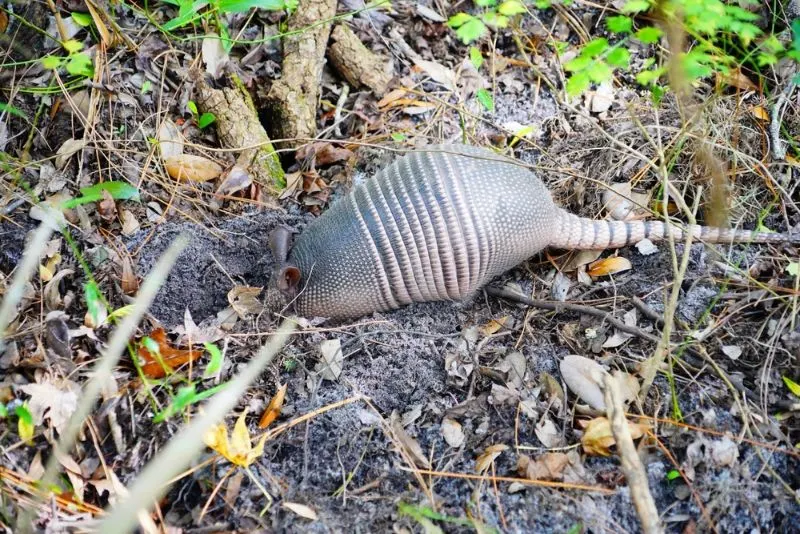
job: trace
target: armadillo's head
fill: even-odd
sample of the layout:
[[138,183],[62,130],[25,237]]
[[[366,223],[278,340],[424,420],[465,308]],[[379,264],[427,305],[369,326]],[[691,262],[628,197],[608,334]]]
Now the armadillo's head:
[[342,217],[340,204],[331,208],[319,218],[307,226],[291,247],[290,245],[291,229],[279,228],[271,234],[270,243],[277,266],[273,274],[274,284],[297,313],[306,317],[325,317],[335,319],[353,318],[369,314],[383,307],[377,302],[378,286],[373,265],[367,250],[367,245],[355,221]]

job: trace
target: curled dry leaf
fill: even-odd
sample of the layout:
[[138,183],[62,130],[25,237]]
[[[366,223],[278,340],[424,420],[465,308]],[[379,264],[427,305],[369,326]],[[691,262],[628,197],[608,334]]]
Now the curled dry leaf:
[[184,148],[184,143],[183,136],[174,122],[170,119],[166,117],[159,128],[157,136],[162,159],[163,160],[183,154]]
[[216,192],[216,194],[220,196],[229,195],[242,190],[250,186],[253,182],[252,175],[245,169],[238,165],[234,165],[228,172],[224,174],[220,184]]
[[70,158],[76,153],[86,147],[86,141],[83,139],[67,139],[58,150],[55,160],[55,166],[60,170],[64,169]]
[[599,260],[590,264],[587,273],[593,277],[607,276],[630,270],[632,266],[631,262],[626,258],[618,256],[614,256]]
[[80,386],[68,379],[55,379],[47,378],[44,382],[20,386],[19,389],[31,397],[28,402],[28,408],[34,419],[34,424],[39,427],[46,419],[59,434],[63,433],[70,418],[77,408]]
[[263,305],[257,298],[263,288],[261,287],[241,286],[237,285],[228,292],[227,297],[229,303],[239,317],[243,319],[252,314],[259,314],[263,309]]
[[201,351],[186,349],[177,349],[169,345],[167,340],[165,331],[162,329],[157,329],[150,333],[149,338],[156,343],[158,350],[158,354],[153,354],[148,348],[146,343],[139,342],[137,349],[137,353],[140,359],[140,366],[145,376],[156,379],[162,378],[168,374],[173,372],[175,368],[197,359],[202,355]]
[[137,219],[133,213],[128,210],[124,209],[120,211],[120,216],[122,223],[122,232],[124,236],[129,236],[135,233],[140,229],[140,225]]
[[565,255],[565,260],[559,269],[563,272],[571,272],[594,261],[602,255],[603,251],[601,250],[582,250]]
[[62,279],[75,273],[70,269],[64,269],[55,274],[45,286],[43,293],[44,302],[47,310],[55,310],[60,308],[63,303],[59,289],[60,283]]
[[454,448],[459,448],[464,443],[465,437],[462,427],[462,425],[455,420],[447,417],[444,417],[441,427],[443,436],[448,445]]
[[299,516],[313,521],[317,520],[318,518],[317,514],[308,506],[303,504],[283,501],[281,506],[293,512]]
[[130,256],[126,254],[121,259],[122,271],[120,281],[120,287],[126,295],[132,296],[139,290],[139,282],[133,270],[132,264]]
[[97,205],[97,212],[102,219],[108,223],[113,222],[117,216],[117,210],[115,201],[110,192],[106,190],[101,191],[102,198]]
[[223,168],[214,161],[202,156],[187,154],[181,154],[164,158],[164,165],[167,172],[172,178],[178,181],[185,181],[204,182],[212,180],[220,176],[222,172]]
[[410,436],[405,430],[398,415],[394,412],[391,417],[391,426],[392,432],[400,446],[418,467],[430,469],[431,465],[417,440]]
[[611,218],[617,220],[633,220],[640,219],[645,216],[647,212],[646,207],[648,205],[650,195],[642,193],[633,192],[630,182],[612,184],[603,192],[603,200],[604,208]]
[[491,467],[497,457],[503,452],[508,449],[508,446],[503,444],[495,444],[497,445],[492,445],[486,448],[482,454],[476,459],[476,471],[479,473],[483,473]]
[[550,448],[559,447],[565,445],[565,441],[558,429],[550,418],[546,415],[544,415],[537,424],[535,428],[535,434],[539,440],[545,447]]
[[598,410],[605,410],[604,394],[602,388],[603,378],[607,373],[601,365],[586,357],[575,355],[569,355],[564,358],[560,364],[561,375],[568,388],[591,407]]
[[288,384],[280,386],[262,415],[259,422],[258,427],[262,429],[267,427],[275,421],[280,414],[284,402]]
[[339,338],[330,340],[326,340],[320,343],[319,349],[323,359],[315,365],[315,371],[317,371],[323,379],[334,381],[338,379],[343,368],[343,354],[341,348],[341,342]]
[[214,79],[218,79],[222,73],[222,70],[229,61],[229,57],[223,45],[223,40],[217,35],[212,33],[203,38],[201,48],[202,59],[206,67],[206,72]]
[[[590,455],[607,456],[611,455],[611,448],[616,444],[614,439],[610,421],[605,417],[599,417],[587,422],[581,442],[585,452]],[[632,439],[636,440],[642,437],[647,429],[647,425],[628,421],[627,423]]]

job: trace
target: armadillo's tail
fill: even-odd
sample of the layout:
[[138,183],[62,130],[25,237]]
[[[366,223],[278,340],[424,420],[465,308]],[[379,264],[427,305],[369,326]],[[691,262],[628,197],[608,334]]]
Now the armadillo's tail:
[[637,243],[645,239],[656,241],[667,239],[669,230],[676,241],[683,240],[685,232],[691,232],[695,241],[707,243],[783,243],[800,244],[800,234],[785,234],[692,225],[680,226],[666,224],[660,221],[627,221],[595,220],[576,216],[560,208],[553,236],[549,246],[569,250],[578,250],[615,248]]

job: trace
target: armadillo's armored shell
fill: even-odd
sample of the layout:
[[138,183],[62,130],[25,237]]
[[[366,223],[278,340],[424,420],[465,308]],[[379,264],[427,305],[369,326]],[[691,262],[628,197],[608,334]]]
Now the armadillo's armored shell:
[[296,303],[298,312],[304,315],[340,318],[361,316],[380,310],[393,309],[412,302],[462,299],[490,280],[548,245],[558,229],[558,211],[543,183],[529,170],[486,149],[450,145],[429,147],[401,157],[370,180],[355,187],[347,197],[338,202],[304,231],[293,247],[289,261],[300,269],[301,275]]

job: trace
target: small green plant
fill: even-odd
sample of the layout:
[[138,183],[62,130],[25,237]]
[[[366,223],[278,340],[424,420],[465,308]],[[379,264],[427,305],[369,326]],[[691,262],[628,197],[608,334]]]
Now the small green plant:
[[204,129],[215,121],[217,119],[213,113],[207,112],[200,114],[197,106],[195,102],[190,100],[187,104],[187,106],[192,114],[195,121],[200,129]]
[[168,32],[199,21],[204,20],[208,22],[215,21],[226,51],[230,51],[232,44],[227,27],[220,16],[233,13],[243,13],[255,8],[271,11],[278,11],[285,10],[291,13],[297,8],[298,0],[163,0],[167,3],[178,7],[178,15],[165,23],[161,28]]
[[463,12],[458,13],[448,19],[448,26],[454,29],[457,35],[464,44],[469,44],[481,38],[487,33],[489,27],[497,29],[507,27],[512,16],[527,12],[527,9],[520,0],[508,0],[498,3],[498,0],[474,0],[476,6],[482,8],[482,12],[476,16]]
[[43,67],[49,70],[55,70],[63,68],[71,75],[89,78],[94,77],[94,67],[91,59],[87,53],[81,51],[84,45],[77,40],[71,39],[62,43],[62,46],[68,54],[66,57],[50,55],[45,57],[40,60]]

